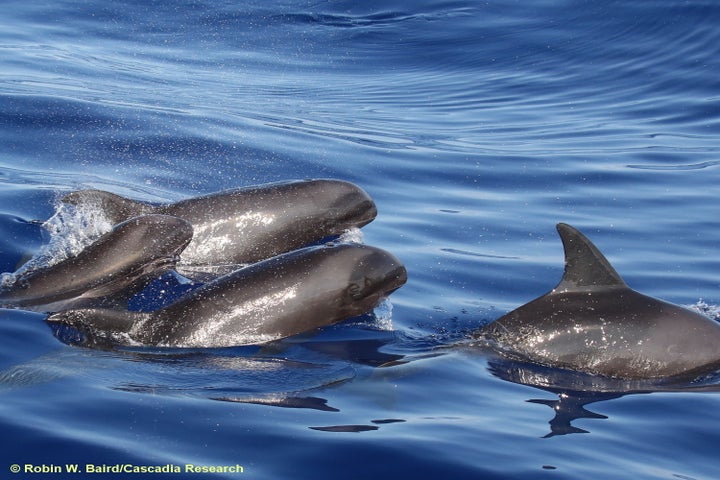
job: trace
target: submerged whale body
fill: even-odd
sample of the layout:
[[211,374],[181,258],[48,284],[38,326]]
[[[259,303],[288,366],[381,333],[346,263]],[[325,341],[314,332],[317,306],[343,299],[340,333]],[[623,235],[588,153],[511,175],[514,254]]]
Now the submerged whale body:
[[84,334],[88,343],[112,343],[178,347],[220,347],[262,343],[287,337],[366,313],[376,306],[380,300],[404,284],[407,278],[406,270],[398,258],[383,250],[362,244],[338,244],[304,248],[256,263],[214,280],[187,294],[167,307],[151,313],[130,312],[110,309],[77,309],[60,312],[47,317],[50,323],[70,325]]
[[17,307],[40,311],[55,311],[59,309],[113,301],[112,297],[122,292],[136,291],[142,288],[146,282],[172,268],[179,253],[191,242],[192,228],[189,223],[179,218],[165,215],[142,215],[122,222],[76,255],[58,263],[19,274],[13,283],[0,290],[0,305],[7,307]]
[[155,205],[135,201],[107,192],[96,190],[84,190],[71,193],[62,198],[63,203],[75,205],[88,205],[101,209],[112,223],[118,223],[137,215],[153,213],[176,216],[189,222],[194,230],[193,239],[181,256],[183,263],[194,265],[215,265],[252,263],[314,243],[328,237],[338,235],[353,227],[361,227],[374,219],[377,213],[376,206],[367,193],[352,183],[331,179],[280,182],[225,191],[164,205]]
[[581,232],[566,224],[558,224],[557,228],[563,242],[565,253],[565,269],[561,282],[550,292],[514,310],[476,332],[473,336],[487,341],[504,355],[545,365],[612,377],[635,379],[644,379],[699,375],[720,368],[720,324],[690,310],[639,293],[629,288],[599,250]]

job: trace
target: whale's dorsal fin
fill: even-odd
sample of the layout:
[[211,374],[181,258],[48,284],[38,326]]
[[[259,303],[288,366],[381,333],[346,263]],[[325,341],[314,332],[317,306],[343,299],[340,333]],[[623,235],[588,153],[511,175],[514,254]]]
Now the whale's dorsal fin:
[[62,202],[72,205],[79,206],[85,205],[99,209],[114,223],[119,223],[132,217],[153,212],[154,208],[150,205],[141,202],[137,202],[112,193],[99,190],[80,190],[68,194],[61,198]]
[[561,282],[556,286],[555,291],[583,290],[593,287],[628,287],[623,280],[604,256],[591,241],[575,228],[567,224],[559,223],[557,229],[563,243],[565,254],[565,269]]

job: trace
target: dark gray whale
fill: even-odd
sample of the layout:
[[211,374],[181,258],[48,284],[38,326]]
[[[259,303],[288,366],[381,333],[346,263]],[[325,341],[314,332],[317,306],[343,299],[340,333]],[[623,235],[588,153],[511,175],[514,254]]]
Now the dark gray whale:
[[405,268],[395,256],[381,249],[359,244],[339,244],[304,248],[256,263],[214,280],[187,294],[168,306],[152,313],[131,312],[108,309],[79,309],[60,312],[47,318],[49,322],[69,325],[83,332],[90,343],[101,344],[105,342],[177,347],[219,347],[265,343],[331,324],[370,311],[383,298],[404,284],[407,277]]
[[550,292],[514,310],[476,332],[475,337],[486,341],[509,357],[545,365],[612,377],[635,379],[663,378],[685,375],[697,375],[720,368],[720,324],[692,311],[639,293],[629,288],[597,248],[575,228],[561,223],[557,227],[565,249],[565,269],[561,282]]
[[122,222],[79,253],[56,264],[30,271],[25,274],[18,274],[15,282],[0,291],[0,305],[43,311],[55,311],[66,308],[98,303],[122,291],[142,288],[144,280],[162,273],[172,268],[178,255],[192,239],[192,228],[189,223],[179,218],[165,215],[142,215]]
[[193,240],[181,255],[183,263],[195,265],[214,265],[251,263],[302,247],[327,237],[337,235],[352,227],[360,227],[372,221],[377,213],[374,202],[363,190],[351,183],[339,180],[321,179],[274,183],[220,192],[165,205],[153,205],[135,201],[107,192],[92,190],[77,191],[64,196],[63,202],[76,205],[91,205],[102,210],[112,223],[118,223],[136,215],[152,213],[176,216],[189,222],[194,228]]

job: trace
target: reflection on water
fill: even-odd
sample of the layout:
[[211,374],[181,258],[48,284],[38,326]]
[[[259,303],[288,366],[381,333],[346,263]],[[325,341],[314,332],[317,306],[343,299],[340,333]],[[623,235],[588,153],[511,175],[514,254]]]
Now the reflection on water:
[[527,402],[547,405],[555,411],[555,417],[549,421],[551,432],[543,438],[547,438],[558,435],[564,435],[574,433],[589,433],[589,431],[575,427],[570,423],[575,420],[584,418],[593,419],[606,419],[609,417],[584,409],[585,405],[592,403],[621,397],[621,394],[598,393],[589,393],[585,394],[578,392],[571,393],[558,393],[559,400],[531,399]]
[[358,369],[368,368],[398,360],[401,356],[378,351],[392,338],[384,331],[368,331],[369,338],[342,340],[300,342],[298,338],[266,345],[215,349],[125,348],[90,349],[64,346],[27,361],[7,366],[0,371],[0,388],[6,390],[44,384],[68,377],[89,377],[96,384],[118,391],[171,395],[196,396],[219,401],[336,412],[340,411],[312,393],[321,389],[342,384],[356,377]]
[[607,419],[608,417],[584,408],[589,404],[613,400],[629,395],[644,394],[655,392],[720,392],[720,373],[699,378],[679,378],[659,380],[629,380],[605,377],[549,367],[497,357],[492,357],[488,363],[488,370],[495,376],[509,382],[530,386],[557,395],[557,400],[539,399],[528,399],[529,403],[546,405],[553,409],[555,416],[549,422],[551,431],[543,438],[576,433],[590,433],[589,431],[576,427],[571,423],[579,419]]
[[340,410],[327,404],[328,400],[323,398],[310,396],[306,397],[298,397],[279,395],[276,394],[263,396],[242,398],[243,397],[221,397],[211,398],[214,400],[241,403],[254,404],[287,408],[293,408],[308,409],[332,412],[339,412]]

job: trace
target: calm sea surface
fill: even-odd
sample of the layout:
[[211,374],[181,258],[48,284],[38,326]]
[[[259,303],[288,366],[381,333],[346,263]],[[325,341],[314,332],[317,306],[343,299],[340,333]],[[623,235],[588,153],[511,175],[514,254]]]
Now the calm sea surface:
[[[373,314],[263,348],[94,350],[60,343],[39,313],[0,309],[0,426],[4,440],[0,461],[1,478],[461,479],[468,478],[529,479],[710,479],[720,477],[720,397],[718,393],[566,394],[519,383],[512,367],[469,349],[449,348],[477,328],[554,287],[563,272],[562,248],[554,226],[561,221],[577,226],[597,244],[632,288],[713,314],[720,304],[720,28],[720,5],[713,1],[391,1],[57,2],[5,1],[0,16],[0,271],[9,271],[49,241],[39,223],[54,215],[59,194],[81,188],[99,188],[146,201],[172,201],[223,189],[294,178],[331,177],[357,182],[375,198],[380,216],[364,229],[364,242],[390,250],[406,262],[410,281]],[[178,468],[181,473],[117,473],[118,466]],[[184,465],[242,467],[242,472],[186,473]]]

